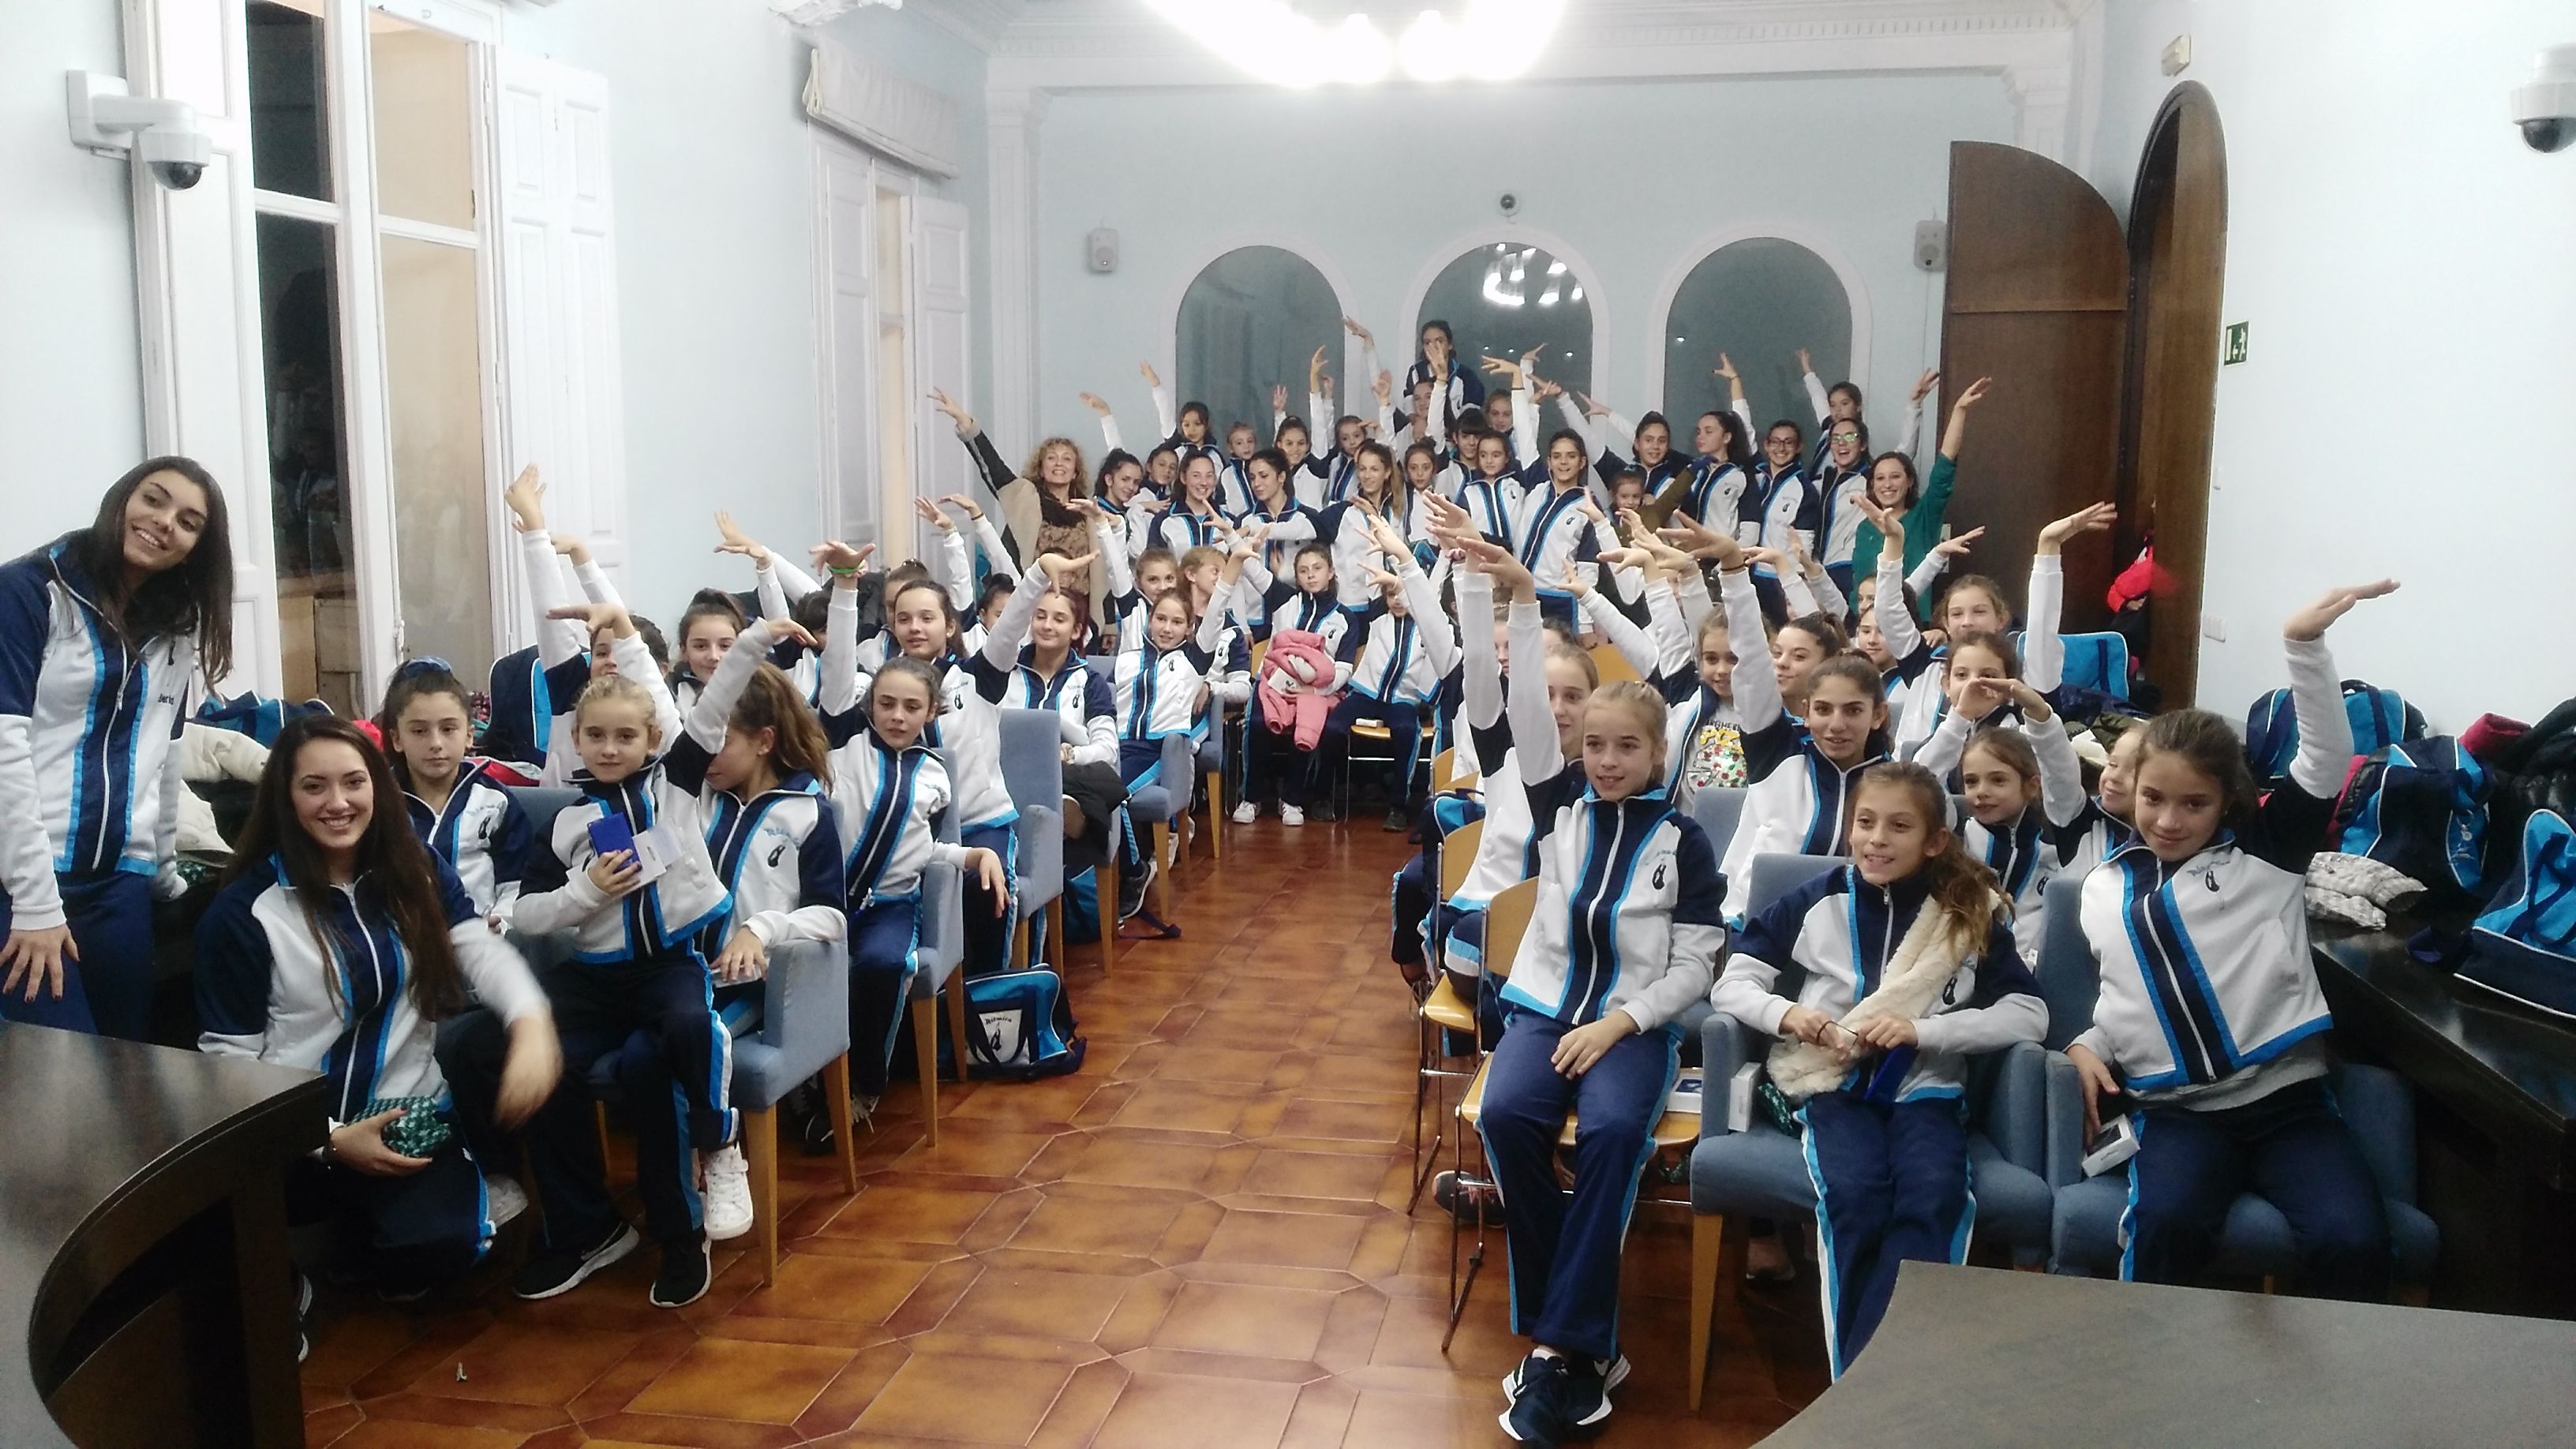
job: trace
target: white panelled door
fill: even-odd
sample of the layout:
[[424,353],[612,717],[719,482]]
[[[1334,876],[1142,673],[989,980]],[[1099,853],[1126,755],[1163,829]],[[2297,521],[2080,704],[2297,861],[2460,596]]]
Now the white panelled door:
[[213,140],[213,157],[198,185],[185,191],[164,190],[141,165],[132,167],[146,444],[150,453],[189,455],[207,467],[226,491],[235,561],[234,668],[219,689],[277,694],[282,688],[274,541],[270,518],[269,461],[259,325],[244,7],[235,0],[130,0],[125,9],[129,84],[134,92],[188,101]]
[[[624,558],[625,502],[621,371],[607,137],[607,82],[599,76],[503,47],[498,53],[496,112],[500,201],[500,272],[506,388],[503,416],[504,474],[535,463],[545,481],[549,524],[582,534],[603,567],[616,579]],[[512,607],[506,610],[506,642],[519,648],[534,640],[523,581],[512,573]]]
[[820,130],[814,132],[819,235],[818,288],[824,313],[821,341],[822,498],[820,523],[825,536],[856,544],[879,541],[877,494],[871,485],[875,462],[872,375],[877,327],[874,300],[872,212],[874,185],[872,169],[864,154]]
[[[915,463],[923,495],[935,498],[955,494],[976,495],[988,510],[997,502],[982,485],[966,451],[953,437],[953,426],[927,401],[930,387],[942,387],[962,399],[970,373],[969,283],[970,271],[967,209],[957,202],[917,195],[912,202],[913,223],[915,376],[921,381],[914,404],[916,435],[924,441]],[[992,561],[996,567],[1008,569],[1008,561]]]

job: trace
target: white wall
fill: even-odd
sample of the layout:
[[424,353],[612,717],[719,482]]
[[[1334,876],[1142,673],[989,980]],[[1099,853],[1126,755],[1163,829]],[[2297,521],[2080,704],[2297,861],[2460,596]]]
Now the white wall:
[[69,142],[65,118],[65,71],[124,73],[117,0],[48,0],[0,7],[0,557],[11,557],[89,521],[106,486],[144,457],[128,164],[75,149]]
[[2492,709],[2531,720],[2576,690],[2576,650],[2564,641],[2576,597],[2567,551],[2576,527],[2576,271],[2576,154],[2533,154],[2507,122],[2506,91],[2527,77],[2537,47],[2576,40],[2576,8],[2558,0],[2488,0],[2434,10],[2394,0],[2110,0],[2093,180],[2124,214],[2148,127],[2169,86],[2156,57],[2177,33],[2193,36],[2192,80],[2212,92],[2225,135],[2230,189],[2224,320],[2249,322],[2249,361],[2219,371],[2205,609],[2224,623],[2227,639],[2202,643],[2199,691],[2203,703],[2227,712],[2282,681],[2276,626],[2289,610],[2336,582],[2395,575],[2405,590],[2355,613],[2332,635],[2342,672],[2399,689],[2449,731]]
[[[1720,233],[1785,223],[1848,260],[1872,316],[1871,347],[1857,378],[1876,397],[1898,404],[1933,347],[1938,279],[1911,266],[1913,224],[1944,210],[1949,141],[2012,139],[2015,113],[1995,76],[1922,76],[1537,85],[1505,91],[1477,89],[1290,92],[1243,86],[1213,94],[1084,92],[1056,97],[1039,126],[1039,422],[1092,445],[1099,435],[1075,394],[1101,391],[1140,438],[1152,425],[1136,362],[1171,359],[1173,311],[1192,274],[1231,246],[1268,241],[1306,254],[1343,290],[1342,305],[1380,334],[1390,368],[1409,357],[1408,297],[1472,239],[1501,239],[1497,194],[1518,193],[1522,231],[1596,274],[1585,281],[1596,319],[1595,379],[1605,400],[1627,411],[1645,405],[1646,359],[1664,333],[1658,298]],[[1124,255],[1114,275],[1087,272],[1082,241],[1101,225],[1119,229]],[[1351,400],[1355,361],[1334,368]],[[1032,440],[997,438],[1006,457]]]

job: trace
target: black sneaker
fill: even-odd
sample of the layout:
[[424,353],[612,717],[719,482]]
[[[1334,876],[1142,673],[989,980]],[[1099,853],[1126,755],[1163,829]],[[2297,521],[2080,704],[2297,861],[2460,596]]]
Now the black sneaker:
[[1532,1353],[1515,1372],[1522,1388],[1498,1420],[1504,1431],[1515,1442],[1556,1449],[1562,1444],[1569,1422],[1567,1415],[1571,1366],[1567,1359]]
[[[1591,1374],[1578,1374],[1578,1380],[1597,1379],[1597,1391],[1603,1395],[1623,1384],[1631,1372],[1630,1362],[1622,1355],[1612,1360],[1594,1360],[1590,1362]],[[1528,1361],[1526,1360],[1503,1378],[1502,1385],[1508,1399],[1517,1399],[1521,1391],[1522,1370]],[[1576,1421],[1583,1423],[1597,1422],[1597,1418]]]
[[707,1292],[712,1278],[710,1241],[702,1234],[691,1242],[664,1245],[662,1264],[648,1295],[648,1300],[654,1307],[675,1309],[696,1301]]
[[1402,804],[1389,805],[1382,827],[1389,832],[1409,832],[1412,828],[1410,814]]
[[[1614,1382],[1595,1359],[1564,1360],[1568,1366],[1564,1376],[1564,1402],[1562,1420],[1570,1434],[1581,1430],[1580,1437],[1589,1438],[1610,1415],[1612,1409],[1606,1394]],[[1623,1356],[1610,1366],[1624,1378],[1627,1365]]]
[[1118,915],[1122,921],[1136,916],[1142,909],[1149,889],[1158,871],[1158,866],[1149,856],[1142,861],[1141,868],[1121,875]]
[[1439,1206],[1464,1223],[1491,1227],[1504,1225],[1506,1218],[1500,1197],[1489,1185],[1461,1189],[1457,1173],[1444,1171],[1433,1179],[1433,1197]]
[[1337,802],[1328,797],[1310,804],[1308,808],[1309,818],[1322,822],[1338,821],[1343,817]]
[[598,1272],[627,1256],[640,1244],[640,1237],[630,1224],[618,1218],[599,1241],[582,1247],[543,1250],[521,1268],[511,1287],[515,1296],[528,1300],[546,1299],[568,1292]]

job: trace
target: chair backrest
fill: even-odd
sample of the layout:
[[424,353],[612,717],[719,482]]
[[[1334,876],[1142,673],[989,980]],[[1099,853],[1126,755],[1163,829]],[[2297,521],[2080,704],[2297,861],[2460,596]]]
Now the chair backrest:
[[1436,792],[1473,787],[1479,777],[1474,771],[1460,772],[1455,746],[1441,748],[1434,756],[1432,762],[1432,789]]
[[1106,684],[1114,684],[1115,674],[1115,655],[1089,655],[1084,657],[1087,669]]
[[1692,819],[1699,824],[1716,854],[1722,859],[1728,850],[1739,823],[1746,790],[1742,787],[1704,787],[1693,793],[1688,812]]
[[1749,916],[1758,913],[1776,901],[1823,874],[1840,869],[1850,863],[1844,857],[1766,853],[1754,856],[1750,867],[1745,914]]
[[1440,893],[1444,901],[1456,895],[1463,885],[1480,849],[1484,821],[1480,819],[1468,823],[1442,837],[1438,843],[1441,872]]
[[1253,640],[1248,649],[1249,668],[1256,681],[1259,679],[1262,666],[1271,641],[1266,638]]
[[1589,652],[1594,662],[1599,681],[1603,684],[1622,681],[1638,681],[1641,677],[1625,654],[1613,644],[1593,645]]
[[534,838],[541,843],[550,842],[553,822],[561,810],[576,803],[582,798],[580,791],[568,788],[541,786],[527,787],[505,787],[508,794],[528,820]]
[[1532,879],[1517,883],[1498,894],[1489,905],[1482,949],[1486,975],[1496,981],[1506,979],[1509,975],[1522,938],[1527,929],[1539,889],[1539,881]]
[[1052,710],[1005,708],[998,711],[1000,722],[1000,764],[1007,791],[1015,804],[1057,807],[1062,797],[1062,718]]
[[[2127,639],[2115,631],[2065,633],[2060,639],[2063,647],[2062,682],[2065,686],[2094,691],[2126,704],[2129,699],[2129,655]],[[2026,657],[2025,631],[2014,631],[2010,638],[2017,652]]]
[[2043,1045],[2058,1051],[2091,1026],[2099,992],[2099,965],[2081,924],[2080,909],[2083,875],[2067,873],[2052,879],[2044,891],[2045,927],[2034,976],[2050,1016]]

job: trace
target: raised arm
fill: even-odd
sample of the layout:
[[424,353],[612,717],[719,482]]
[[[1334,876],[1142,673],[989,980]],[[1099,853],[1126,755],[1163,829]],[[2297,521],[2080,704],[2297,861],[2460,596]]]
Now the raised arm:
[[861,687],[858,659],[859,640],[857,594],[860,572],[872,548],[854,549],[835,541],[817,548],[816,560],[831,575],[831,592],[824,645],[818,667],[817,713],[827,721],[852,715],[859,707]]
[[810,635],[791,622],[764,619],[752,621],[738,636],[733,647],[723,657],[684,718],[686,737],[711,755],[724,749],[731,715],[753,675],[780,639],[803,635],[810,644]]
[[1924,403],[1937,386],[1939,375],[1938,370],[1926,369],[1916,383],[1910,395],[1896,450],[1909,458],[1915,458],[1919,444]]
[[1797,349],[1796,357],[1801,371],[1801,381],[1815,417],[1820,427],[1826,424],[1832,416],[1828,390],[1818,374],[1814,372],[1808,349]]
[[[1460,631],[1462,716],[1470,729],[1492,729],[1503,719],[1502,671],[1494,641],[1492,581],[1488,576],[1474,569],[1460,569],[1454,573],[1456,605]],[[1484,761],[1489,770],[1496,762]]]
[[1970,411],[1986,394],[1992,379],[1980,377],[1960,394],[1954,402],[1942,439],[1940,450],[1942,456],[1955,461],[1961,454]]
[[1079,395],[1082,402],[1098,417],[1103,436],[1105,453],[1120,451],[1123,447],[1123,437],[1110,406],[1101,396],[1086,391]]
[[2062,547],[2070,538],[2108,530],[2117,519],[2116,506],[2100,502],[2046,525],[2039,536],[2033,560],[2026,610],[2023,677],[2041,694],[2056,690],[2063,681],[2064,646],[2060,630],[2063,592]]

